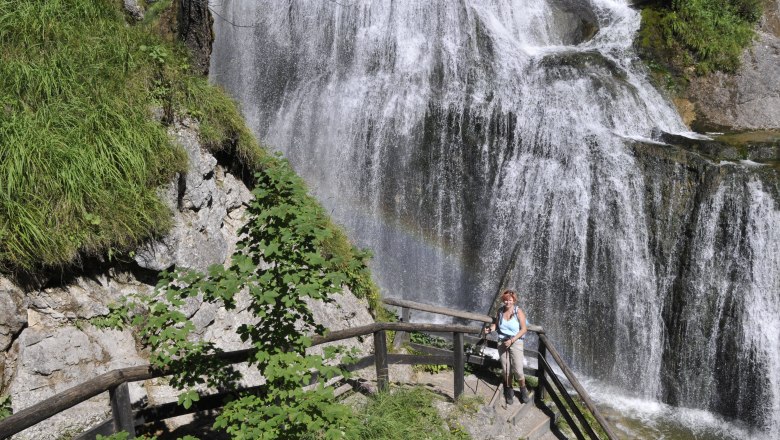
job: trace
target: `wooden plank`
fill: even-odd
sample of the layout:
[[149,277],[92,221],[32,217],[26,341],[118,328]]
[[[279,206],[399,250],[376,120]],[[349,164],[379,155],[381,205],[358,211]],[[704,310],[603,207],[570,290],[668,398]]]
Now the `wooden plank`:
[[546,346],[550,354],[561,369],[566,377],[582,399],[585,405],[591,412],[603,429],[609,440],[617,440],[618,438],[612,430],[609,424],[606,420],[600,413],[590,398],[588,394],[577,380],[573,373],[549,341],[545,335],[540,334],[539,338]]
[[453,359],[452,355],[445,356],[437,355],[420,355],[398,354],[390,354],[387,358],[389,364],[396,365],[442,365],[453,366]]
[[450,325],[419,323],[387,322],[379,322],[363,326],[325,333],[324,337],[316,335],[312,337],[312,345],[314,346],[329,342],[337,341],[354,337],[361,336],[381,330],[401,331],[410,332],[414,331],[427,332],[443,332],[448,333],[459,332],[471,334],[478,334],[482,331],[482,327],[478,327],[459,325]]
[[124,382],[144,380],[165,375],[165,372],[152,370],[151,366],[145,365],[114,370],[70,388],[30,407],[24,409],[0,421],[0,439],[9,437],[79,403],[104,392]]
[[453,376],[454,384],[454,398],[457,400],[463,392],[465,380],[464,376],[465,368],[465,360],[463,342],[463,333],[453,333],[454,355],[454,372]]
[[538,389],[536,400],[537,398],[537,403],[541,404],[546,396],[546,377],[542,366],[542,362],[546,359],[546,354],[547,350],[544,341],[540,340],[538,356],[537,357],[537,367],[536,376],[538,380],[537,390]]
[[575,424],[573,419],[550,384],[549,382],[545,382],[548,394],[555,404],[559,409],[569,425],[578,440],[586,440],[584,436],[580,430],[577,424]]
[[96,440],[97,435],[108,436],[114,433],[114,423],[113,419],[107,419],[96,426],[90,429],[75,436],[72,440]]
[[401,307],[438,314],[488,323],[492,322],[492,318],[487,315],[461,311],[461,310],[454,309],[400,299],[388,298],[381,300],[386,304]]
[[[409,333],[404,331],[399,331],[395,334],[393,346],[397,349],[401,347],[404,343],[408,343],[410,338]],[[401,322],[406,322],[406,323],[410,322],[410,309],[405,307],[403,309],[402,307]]]

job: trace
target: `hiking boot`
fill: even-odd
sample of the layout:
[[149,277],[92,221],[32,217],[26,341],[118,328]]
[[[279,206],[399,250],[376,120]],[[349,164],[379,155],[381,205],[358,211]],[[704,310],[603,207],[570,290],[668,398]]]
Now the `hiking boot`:
[[522,387],[520,391],[520,399],[523,404],[527,403],[530,401],[530,397],[528,391],[526,387]]
[[504,390],[504,394],[506,401],[507,405],[512,405],[514,400],[514,392],[513,388],[509,387],[505,387]]

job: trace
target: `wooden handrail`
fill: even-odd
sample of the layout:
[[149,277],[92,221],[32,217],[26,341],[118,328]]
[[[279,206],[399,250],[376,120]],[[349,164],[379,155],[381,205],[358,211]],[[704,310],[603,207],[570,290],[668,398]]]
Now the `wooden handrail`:
[[60,393],[0,420],[0,439],[3,439],[21,431],[73,406],[117,386],[123,383],[149,379],[166,375],[161,371],[154,371],[150,365],[144,365],[119,369],[110,371]]
[[[457,398],[462,387],[458,380],[462,381],[464,356],[462,349],[463,334],[480,334],[483,328],[470,326],[399,322],[393,323],[379,322],[368,325],[312,336],[312,346],[372,334],[381,341],[375,340],[375,348],[382,352],[365,359],[374,358],[380,382],[387,382],[387,364],[397,362],[428,363],[434,358],[436,363],[450,363],[444,356],[387,355],[384,331],[408,332],[417,331],[434,333],[451,332],[456,343],[460,342],[460,351],[456,346],[451,363],[455,367],[455,393]],[[174,373],[168,370],[155,370],[149,364],[114,370],[71,388],[8,417],[0,421],[0,439],[5,439],[54,415],[103,392],[114,390],[125,383],[165,376]],[[593,415],[610,440],[617,438],[584,389],[546,336],[542,327],[529,325],[528,330],[538,333],[540,343],[539,356],[541,361],[537,373],[540,377],[540,388],[552,391],[551,385],[545,380],[546,352],[550,354]],[[403,300],[385,299],[386,304],[482,322],[492,322],[492,317]],[[216,354],[227,363],[239,363],[249,361],[255,356],[256,348]],[[551,393],[557,405],[564,411],[559,398]],[[576,413],[580,410],[575,406],[570,409]],[[593,431],[586,424],[588,432],[593,436]],[[129,418],[127,413],[118,418]],[[581,414],[576,415],[582,420]]]
[[[454,317],[489,323],[493,322],[493,318],[488,315],[461,311],[459,310],[411,301],[391,298],[386,298],[381,301],[386,304],[395,306],[405,308],[433,313]],[[541,334],[545,333],[543,327],[531,324],[527,326],[528,330]]]
[[[553,390],[552,385],[548,383],[542,363],[546,365],[546,353],[549,352],[575,390],[579,394],[585,405],[592,414],[610,440],[618,440],[616,436],[607,422],[598,410],[588,394],[576,378],[574,374],[565,362],[547,337],[543,328],[535,325],[528,325],[528,330],[537,333],[540,341],[539,356],[539,365],[537,369],[537,373],[540,380],[540,387],[539,398],[541,398],[545,390]],[[483,322],[492,322],[492,318],[488,315],[466,312],[448,308],[399,299],[386,298],[382,300],[385,304],[422,311]],[[558,397],[550,393],[557,406],[565,413],[565,409]],[[578,418],[583,421],[584,417],[575,405],[571,410],[576,413]],[[597,437],[590,426],[584,423],[588,432],[591,437]],[[575,424],[572,428],[581,436],[582,436]],[[573,425],[573,420],[566,414],[568,422]],[[557,376],[553,382],[557,386]],[[550,368],[550,376],[554,375]]]
[[[173,374],[168,370],[156,370],[150,364],[113,370],[82,383],[0,420],[0,440],[9,437],[75,405],[127,382],[139,381]],[[312,346],[366,335],[388,330],[399,331],[445,332],[477,334],[482,331],[481,327],[472,327],[461,325],[448,325],[417,323],[401,323],[380,322],[363,326],[312,336]],[[217,356],[229,363],[239,363],[249,361],[254,355],[257,349],[245,349],[218,354]]]
[[580,396],[586,406],[591,412],[603,429],[610,440],[616,440],[618,438],[612,430],[607,422],[599,412],[587,393],[576,378],[574,374],[545,335],[540,334],[539,337],[541,342],[545,344],[550,354],[559,366],[570,383]]

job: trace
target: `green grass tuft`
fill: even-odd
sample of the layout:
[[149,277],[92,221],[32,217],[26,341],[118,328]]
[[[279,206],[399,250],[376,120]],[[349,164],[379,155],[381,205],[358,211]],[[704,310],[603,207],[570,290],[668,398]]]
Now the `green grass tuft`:
[[380,393],[372,397],[367,405],[359,416],[362,422],[358,438],[368,440],[372,439],[395,440],[419,439],[423,438],[432,440],[443,439],[468,439],[468,435],[463,432],[450,432],[444,421],[433,406],[434,395],[425,389],[419,388],[399,389],[390,393]]

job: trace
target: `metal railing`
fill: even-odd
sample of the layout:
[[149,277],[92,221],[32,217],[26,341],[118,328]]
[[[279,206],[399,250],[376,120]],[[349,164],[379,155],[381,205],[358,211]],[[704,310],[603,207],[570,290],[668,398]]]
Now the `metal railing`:
[[[525,354],[532,353],[537,355],[537,368],[531,372],[538,378],[538,388],[536,394],[537,403],[541,403],[545,395],[549,395],[551,399],[566,421],[577,439],[601,439],[593,427],[553,369],[552,361],[557,365],[603,432],[609,440],[617,440],[618,438],[606,420],[600,413],[588,394],[576,378],[572,371],[559,354],[545,333],[542,327],[534,325],[528,325],[528,331],[536,333],[539,339],[538,351],[525,350]],[[486,323],[490,323],[494,320],[490,316],[441,307],[405,300],[391,299],[383,299],[384,304],[400,307],[402,319],[408,323],[410,315],[409,310],[416,310]],[[459,343],[455,342],[453,347],[457,349]],[[548,354],[553,359],[548,359]]]

